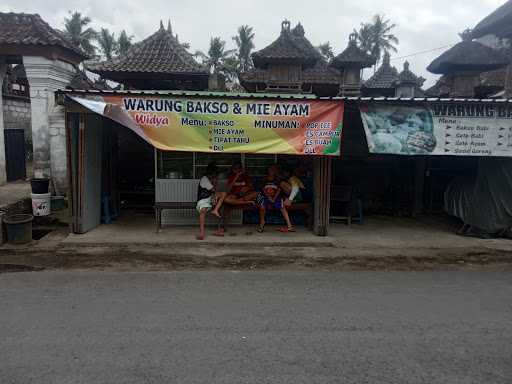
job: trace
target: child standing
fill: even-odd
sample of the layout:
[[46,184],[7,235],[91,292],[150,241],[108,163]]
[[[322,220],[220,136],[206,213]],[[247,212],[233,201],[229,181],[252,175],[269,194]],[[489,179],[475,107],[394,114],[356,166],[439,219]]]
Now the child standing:
[[196,209],[198,210],[199,214],[200,233],[197,239],[200,240],[205,240],[205,226],[206,216],[209,212],[216,217],[221,218],[219,211],[223,203],[226,196],[226,192],[216,192],[217,179],[218,171],[217,167],[214,163],[210,163],[207,167],[205,176],[202,177],[198,186],[197,201]]
[[257,201],[259,208],[259,225],[258,232],[260,233],[264,232],[266,209],[273,209],[280,210],[287,225],[287,227],[278,229],[282,232],[293,232],[294,230],[287,211],[283,203],[283,200],[281,196],[281,191],[280,182],[278,178],[278,169],[276,165],[272,165],[267,170],[267,174],[265,177],[262,192],[258,193]]

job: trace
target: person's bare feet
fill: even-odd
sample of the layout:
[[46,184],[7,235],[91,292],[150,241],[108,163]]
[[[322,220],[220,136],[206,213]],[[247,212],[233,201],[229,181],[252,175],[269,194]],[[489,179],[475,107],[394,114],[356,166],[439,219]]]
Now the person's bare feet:
[[205,240],[205,235],[203,234],[201,234],[197,236],[196,239],[200,241]]
[[213,215],[217,217],[217,218],[221,218],[221,216],[219,212],[215,210],[212,210],[211,213]]

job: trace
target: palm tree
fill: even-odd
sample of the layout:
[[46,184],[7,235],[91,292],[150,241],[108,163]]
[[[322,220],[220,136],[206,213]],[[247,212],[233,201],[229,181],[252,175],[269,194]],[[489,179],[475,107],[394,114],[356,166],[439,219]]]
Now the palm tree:
[[238,34],[233,37],[237,47],[237,51],[236,54],[238,62],[238,72],[245,72],[252,69],[253,65],[251,53],[255,46],[253,41],[256,34],[253,32],[253,28],[247,25],[243,25],[238,28]]
[[177,33],[175,36],[176,41],[186,50],[189,50],[191,48],[191,44],[188,42],[181,42],[180,43],[179,38]]
[[373,44],[373,35],[372,24],[368,23],[361,23],[360,29],[356,30],[354,29],[353,33],[355,34],[356,38],[359,48],[368,54],[372,54]]
[[316,47],[318,51],[326,61],[329,61],[333,59],[334,57],[333,49],[330,44],[330,42],[325,42],[327,43],[320,44],[320,45]]
[[107,60],[112,60],[113,56],[118,50],[118,43],[113,32],[111,33],[107,28],[102,28],[97,38],[98,43],[101,51]]
[[385,18],[385,15],[378,15],[378,14],[373,17],[372,23],[362,23],[359,30],[354,30],[359,47],[376,59],[376,67],[379,62],[383,54],[391,51],[396,52],[397,50],[396,46],[399,42],[398,38],[391,31],[397,26],[389,20]]
[[133,36],[131,34],[129,37],[125,30],[122,30],[117,40],[118,54],[123,55],[131,48]]
[[92,20],[88,17],[84,16],[79,12],[75,12],[70,14],[70,18],[65,18],[65,27],[64,34],[76,47],[82,49],[87,55],[92,56],[95,54],[95,46],[91,43],[96,37],[96,32],[88,26]]
[[372,54],[375,59],[379,62],[383,54],[390,51],[397,52],[396,46],[399,42],[398,38],[393,34],[392,35],[392,31],[396,26],[396,24],[391,22],[391,20],[385,18],[385,15],[374,15],[372,27],[373,33],[373,45]]
[[221,72],[223,73],[230,82],[237,82],[238,80],[238,76],[240,72],[240,62],[237,56],[232,55],[224,59]]
[[203,64],[207,66],[212,73],[225,73],[227,68],[225,66],[226,60],[230,58],[236,50],[226,50],[225,48],[226,42],[219,37],[213,37],[210,42],[210,46],[207,55],[200,51],[197,51],[195,55],[201,57]]

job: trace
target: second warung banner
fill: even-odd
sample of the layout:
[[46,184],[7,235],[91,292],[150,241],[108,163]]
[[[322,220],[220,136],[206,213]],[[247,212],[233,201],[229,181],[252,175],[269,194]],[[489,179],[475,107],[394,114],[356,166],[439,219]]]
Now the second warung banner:
[[339,156],[343,121],[344,105],[341,101],[266,99],[234,99],[170,97],[161,96],[114,95],[110,96],[78,97],[72,96],[72,100],[93,111],[111,119],[129,128],[155,147],[162,150],[209,152]]
[[370,153],[408,155],[443,155],[468,156],[512,157],[512,103],[452,102],[434,102],[411,106],[400,104],[389,104],[373,103],[360,106],[361,114]]

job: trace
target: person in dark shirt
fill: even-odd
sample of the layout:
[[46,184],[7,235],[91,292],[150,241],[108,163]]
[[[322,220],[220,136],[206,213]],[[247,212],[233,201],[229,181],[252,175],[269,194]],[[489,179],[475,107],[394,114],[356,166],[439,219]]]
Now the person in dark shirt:
[[219,211],[226,197],[226,192],[216,192],[217,178],[218,172],[217,167],[214,163],[210,163],[207,167],[205,176],[202,177],[198,186],[197,201],[196,209],[199,213],[200,233],[197,240],[205,240],[205,226],[206,216],[209,212],[216,217],[221,218]]
[[259,225],[258,232],[264,232],[266,210],[271,209],[280,210],[288,227],[278,229],[282,232],[293,232],[294,230],[290,220],[289,215],[284,204],[281,194],[280,180],[278,176],[279,171],[276,165],[272,165],[267,170],[267,174],[264,179],[262,191],[257,195],[257,203],[259,207]]

